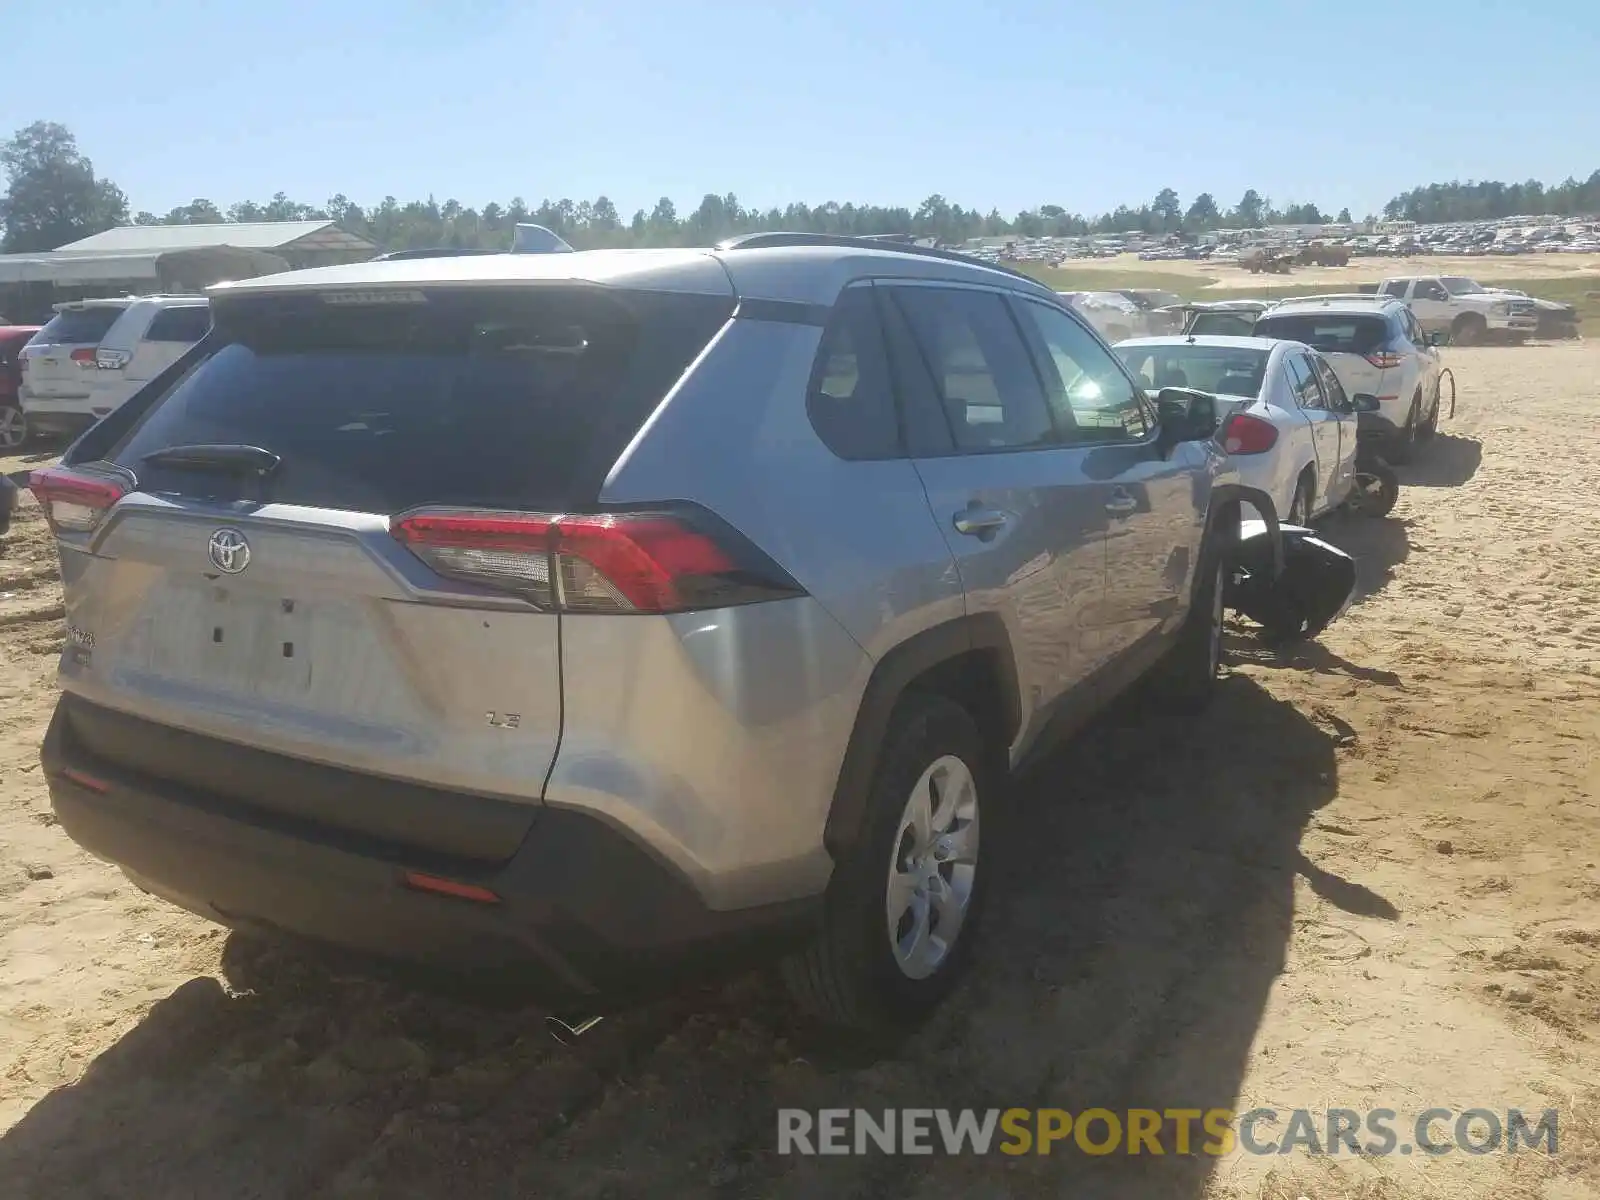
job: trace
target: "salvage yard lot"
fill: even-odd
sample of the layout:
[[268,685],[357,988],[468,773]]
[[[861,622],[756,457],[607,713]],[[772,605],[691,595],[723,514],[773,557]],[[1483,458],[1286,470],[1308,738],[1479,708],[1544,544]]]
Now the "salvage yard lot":
[[[1600,1076],[1600,369],[1600,342],[1446,351],[1461,385],[1456,417],[1411,468],[1392,518],[1332,521],[1328,534],[1359,557],[1362,595],[1347,617],[1290,662],[1266,657],[1234,630],[1230,676],[1207,717],[1183,726],[1123,707],[1021,784],[1019,803],[1032,822],[976,972],[929,1026],[887,1057],[827,1044],[801,1024],[761,976],[605,1022],[572,1051],[550,1042],[534,1013],[487,1013],[324,972],[215,929],[145,895],[73,847],[54,825],[36,763],[64,629],[54,550],[30,501],[0,552],[0,1170],[6,1197],[179,1196],[345,1197],[484,1196],[1058,1197],[1570,1197],[1600,1194],[1600,1149],[1582,1103]],[[1211,1158],[795,1159],[775,1156],[777,1107],[1133,1107],[1560,1108],[1559,1155],[1340,1160]],[[1388,260],[1360,263],[1362,280],[1414,269]]]
[[1060,291],[1141,288],[1168,290],[1190,300],[1219,300],[1236,296],[1269,298],[1337,291],[1354,291],[1362,284],[1374,284],[1391,277],[1454,275],[1469,277],[1486,286],[1501,286],[1526,291],[1529,295],[1575,306],[1586,322],[1600,322],[1600,255],[1560,254],[1507,257],[1427,256],[1404,258],[1359,258],[1344,267],[1296,267],[1288,276],[1254,275],[1231,263],[1215,264],[1202,260],[1179,260],[1146,265],[1130,254],[1102,260],[1075,260],[1059,269],[1022,263],[1018,267]]

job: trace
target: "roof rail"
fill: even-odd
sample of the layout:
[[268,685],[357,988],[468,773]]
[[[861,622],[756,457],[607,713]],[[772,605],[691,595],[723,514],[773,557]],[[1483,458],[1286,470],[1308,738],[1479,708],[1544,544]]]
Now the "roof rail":
[[749,234],[728,238],[714,246],[718,251],[809,246],[853,247],[863,249],[889,249],[897,252],[961,263],[1006,274],[1029,282],[1040,287],[1048,287],[1043,282],[1031,275],[957,251],[915,244],[911,234],[844,235],[776,231]]
[[434,247],[396,250],[375,256],[371,261],[378,262],[493,254],[502,254],[506,251],[494,248],[466,247]]
[[1329,293],[1282,297],[1271,302],[1273,307],[1289,304],[1305,302],[1362,301],[1368,302],[1398,300],[1398,297],[1377,293],[1351,293]]

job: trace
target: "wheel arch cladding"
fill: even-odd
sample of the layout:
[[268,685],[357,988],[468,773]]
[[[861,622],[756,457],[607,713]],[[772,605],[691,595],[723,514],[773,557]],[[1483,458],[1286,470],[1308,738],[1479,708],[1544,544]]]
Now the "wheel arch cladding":
[[924,691],[947,696],[966,707],[991,746],[1003,752],[1015,739],[1021,727],[1021,698],[1012,646],[1003,620],[995,613],[969,614],[927,629],[903,642],[880,659],[867,683],[842,763],[824,831],[824,845],[837,863],[859,842],[885,738],[898,705],[907,692]]

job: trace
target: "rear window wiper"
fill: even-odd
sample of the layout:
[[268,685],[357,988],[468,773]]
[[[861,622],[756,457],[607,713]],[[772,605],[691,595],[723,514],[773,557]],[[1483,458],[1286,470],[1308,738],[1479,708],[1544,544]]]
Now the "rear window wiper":
[[282,458],[279,454],[259,446],[244,444],[182,444],[165,447],[144,455],[140,461],[146,464],[169,466],[238,475],[251,475],[263,480],[281,465]]

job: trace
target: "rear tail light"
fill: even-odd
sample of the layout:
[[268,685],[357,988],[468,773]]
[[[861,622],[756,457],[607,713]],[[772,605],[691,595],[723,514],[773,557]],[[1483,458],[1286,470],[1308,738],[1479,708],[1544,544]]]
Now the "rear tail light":
[[87,790],[97,793],[103,794],[109,791],[109,784],[96,777],[71,767],[66,767],[61,771],[62,776],[68,780]]
[[1376,351],[1365,356],[1366,360],[1374,367],[1382,369],[1396,368],[1402,365],[1403,355],[1390,351]]
[[112,477],[76,471],[58,466],[34,471],[30,478],[29,487],[37,499],[53,531],[60,532],[89,532],[97,528],[109,511],[129,490],[123,481]]
[[409,888],[484,904],[498,904],[502,901],[498,894],[488,888],[415,871],[406,871],[403,876],[403,883]]
[[663,613],[736,605],[802,594],[790,576],[738,534],[703,512],[651,512],[568,515],[433,509],[403,514],[391,520],[391,534],[440,575],[518,594],[544,608],[593,613]]
[[128,365],[132,356],[131,352],[118,350],[97,349],[95,353],[95,364],[100,369],[119,369]]
[[1245,413],[1236,413],[1229,418],[1222,430],[1222,445],[1229,454],[1236,455],[1265,453],[1274,446],[1278,438],[1278,432],[1275,426],[1268,421]]
[[70,356],[71,361],[75,362],[81,369],[94,369],[97,364],[97,351],[93,348],[78,348],[71,351]]

